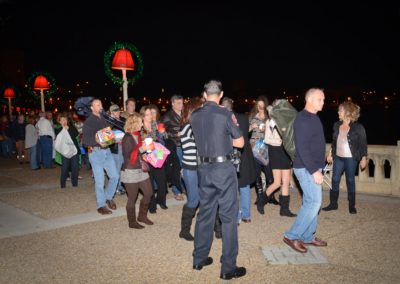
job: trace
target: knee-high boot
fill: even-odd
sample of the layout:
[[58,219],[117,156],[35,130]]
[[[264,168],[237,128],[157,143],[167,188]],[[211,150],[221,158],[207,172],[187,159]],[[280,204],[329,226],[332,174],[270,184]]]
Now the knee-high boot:
[[130,228],[138,229],[142,229],[145,227],[143,226],[137,222],[136,217],[136,215],[135,206],[132,207],[134,208],[126,206],[126,210],[127,214],[128,222]]
[[254,204],[257,205],[257,204],[259,197],[263,194],[263,190],[262,179],[260,175],[256,180],[255,185],[256,196],[256,200]]
[[322,210],[327,211],[337,210],[338,208],[338,203],[339,191],[336,191],[330,190],[330,204],[322,209]]
[[263,215],[265,213],[264,210],[264,206],[269,202],[270,196],[268,196],[267,197],[266,192],[262,192],[262,193],[259,197],[257,201],[257,211],[261,214]]
[[297,216],[297,214],[292,213],[289,208],[290,200],[290,196],[287,196],[279,195],[280,209],[280,216],[293,217]]
[[179,237],[184,239],[188,241],[193,241],[194,239],[190,232],[191,227],[193,218],[194,217],[196,212],[196,208],[190,208],[185,205],[184,205],[182,210],[181,225],[181,230],[179,234]]
[[142,200],[141,199],[139,210],[139,214],[137,219],[138,221],[146,224],[147,225],[153,225],[154,223],[148,219],[147,214],[148,209],[149,205],[147,202],[147,204]]
[[153,214],[156,213],[157,209],[157,204],[156,200],[155,193],[153,193],[150,200],[149,207],[149,212]]
[[357,211],[355,207],[355,192],[350,192],[348,193],[349,209],[349,213],[352,214],[357,214]]

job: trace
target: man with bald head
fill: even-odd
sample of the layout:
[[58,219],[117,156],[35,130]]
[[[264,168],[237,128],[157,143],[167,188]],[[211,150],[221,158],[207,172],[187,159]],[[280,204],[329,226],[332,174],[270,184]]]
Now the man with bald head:
[[295,145],[296,150],[293,165],[294,172],[299,182],[303,192],[303,202],[293,225],[284,235],[284,242],[297,251],[303,253],[307,252],[306,245],[321,246],[327,246],[326,242],[316,237],[315,235],[317,227],[318,215],[322,202],[322,188],[323,178],[322,169],[325,164],[325,151],[326,145],[322,123],[316,113],[323,109],[325,95],[322,89],[312,88],[307,91],[305,97],[306,104],[304,109],[298,113],[293,124]]

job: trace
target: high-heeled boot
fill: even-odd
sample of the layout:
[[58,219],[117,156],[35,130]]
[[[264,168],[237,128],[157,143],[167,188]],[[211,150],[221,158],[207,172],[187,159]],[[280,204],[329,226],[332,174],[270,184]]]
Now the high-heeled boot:
[[260,214],[264,215],[264,207],[268,202],[270,198],[270,197],[266,195],[267,194],[263,192],[259,197],[257,201],[257,210]]
[[132,208],[127,206],[126,208],[127,216],[128,220],[129,228],[139,229],[143,229],[144,227],[144,226],[138,223],[136,219],[136,215],[135,206]]
[[257,205],[257,204],[259,197],[263,194],[263,190],[262,179],[260,175],[256,180],[255,185],[256,196],[256,200],[254,204]]
[[147,225],[153,225],[154,223],[150,220],[149,220],[147,216],[149,204],[144,202],[145,201],[141,200],[139,210],[139,214],[137,220],[138,221],[146,224]]
[[190,232],[191,227],[193,218],[194,217],[196,212],[196,208],[190,208],[185,205],[184,205],[182,210],[181,225],[181,230],[179,234],[179,237],[184,239],[188,241],[192,241],[195,239],[194,238]]

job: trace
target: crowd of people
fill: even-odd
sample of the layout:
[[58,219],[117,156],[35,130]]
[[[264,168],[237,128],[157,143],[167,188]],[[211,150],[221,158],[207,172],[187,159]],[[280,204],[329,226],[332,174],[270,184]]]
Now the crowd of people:
[[[91,114],[83,121],[74,113],[61,113],[53,120],[51,111],[13,117],[10,122],[6,115],[1,117],[0,133],[1,141],[1,155],[11,158],[15,152],[20,163],[30,163],[32,170],[53,168],[57,159],[61,165],[60,187],[65,189],[67,180],[71,180],[73,188],[78,186],[79,170],[85,163],[92,171],[95,187],[97,210],[99,214],[110,214],[118,208],[114,200],[115,194],[127,194],[126,210],[129,228],[140,229],[154,224],[148,217],[148,213],[155,214],[158,208],[167,210],[166,196],[170,185],[175,200],[186,200],[182,210],[179,238],[194,242],[193,269],[199,270],[213,263],[213,259],[209,256],[214,232],[222,241],[221,271],[220,278],[227,280],[244,276],[247,269],[237,266],[238,244],[237,226],[242,223],[251,223],[251,187],[255,187],[257,199],[255,203],[259,214],[265,214],[264,208],[267,203],[280,205],[280,216],[295,218],[293,224],[283,236],[283,241],[297,252],[306,253],[308,245],[326,246],[327,242],[316,236],[318,217],[322,203],[323,169],[326,163],[333,163],[332,189],[330,193],[330,204],[322,209],[327,211],[338,210],[339,182],[345,171],[350,214],[356,214],[355,201],[355,176],[358,164],[362,170],[367,166],[367,141],[364,127],[357,121],[360,115],[360,107],[349,100],[341,104],[338,110],[339,120],[333,127],[332,151],[325,155],[326,144],[322,124],[317,114],[324,108],[324,90],[313,88],[305,93],[305,108],[292,117],[293,137],[284,136],[276,118],[277,113],[272,117],[267,108],[274,108],[275,101],[270,106],[265,96],[258,97],[249,115],[235,112],[234,100],[224,96],[221,82],[212,80],[205,84],[202,95],[184,102],[182,95],[174,95],[171,99],[171,109],[162,116],[156,105],[143,105],[137,113],[135,99],[129,98],[125,103],[125,112],[116,104],[111,104],[105,117],[101,99],[95,98],[90,102]],[[145,140],[150,139],[163,145],[171,152],[161,167],[156,167],[146,162],[146,157],[151,149]],[[302,204],[295,215],[290,209],[290,188],[293,172],[299,183],[302,194]],[[111,145],[100,140],[96,133],[107,127],[125,132],[123,139]],[[68,155],[55,151],[55,143],[63,132],[63,139],[72,140],[73,153]],[[267,145],[269,163],[262,162],[253,154],[259,141]],[[295,147],[294,157],[285,147],[287,139],[291,139]],[[143,195],[136,218],[136,202],[139,192]],[[196,223],[194,234],[190,232],[194,219]],[[273,195],[280,190],[279,201]]]

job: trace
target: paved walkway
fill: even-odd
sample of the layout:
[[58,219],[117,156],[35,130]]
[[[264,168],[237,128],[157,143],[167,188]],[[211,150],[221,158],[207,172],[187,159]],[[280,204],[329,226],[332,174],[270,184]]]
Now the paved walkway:
[[[156,224],[141,230],[128,229],[125,211],[126,196],[116,196],[117,210],[111,215],[103,216],[96,213],[95,198],[90,171],[82,170],[78,188],[72,188],[69,183],[66,189],[61,190],[58,185],[60,169],[31,171],[27,165],[20,165],[14,160],[0,158],[0,283],[200,283],[219,283],[221,240],[215,240],[210,254],[214,259],[214,264],[199,271],[191,269],[193,243],[179,239],[180,218],[183,202],[179,202],[169,196],[167,203],[169,210],[158,209],[157,213],[149,216]],[[252,223],[239,225],[239,249],[238,265],[245,265],[249,274],[235,282],[244,283],[400,283],[400,199],[380,196],[357,195],[357,208],[360,214],[350,215],[347,211],[347,200],[342,192],[338,212],[321,212],[318,230],[318,235],[328,241],[328,248],[311,248],[307,254],[298,254],[282,242],[283,232],[289,228],[294,219],[279,216],[279,206],[266,205],[266,215],[260,216],[252,205]],[[301,199],[297,191],[292,191],[291,209],[296,212],[300,206]],[[324,191],[324,204],[328,203],[327,191]]]

